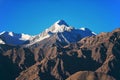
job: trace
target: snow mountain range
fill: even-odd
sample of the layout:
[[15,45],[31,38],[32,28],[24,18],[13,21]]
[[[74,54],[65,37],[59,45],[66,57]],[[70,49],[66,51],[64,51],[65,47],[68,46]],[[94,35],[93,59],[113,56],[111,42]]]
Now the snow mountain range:
[[22,34],[18,34],[13,32],[7,32],[5,31],[0,33],[0,44],[4,44],[15,45],[23,45],[27,44],[28,45],[32,45],[41,41],[52,36],[56,36],[56,39],[61,42],[64,42],[68,44],[72,42],[76,42],[85,37],[92,36],[92,35],[96,35],[96,34],[87,28],[83,28],[77,29],[68,25],[64,20],[59,20],[52,25],[52,26],[41,33],[35,36],[31,36],[27,34],[23,34],[22,32]]
[[31,36],[26,34],[18,34],[13,32],[9,32],[5,31],[0,33],[0,64],[1,62],[0,69],[0,80],[120,80],[120,75],[119,77],[120,71],[120,28],[117,29],[107,33],[102,33],[97,35],[89,29],[87,28],[81,28],[77,29],[68,25],[64,20],[59,20],[52,25],[47,29],[39,34],[35,36]]
[[12,32],[2,31],[4,32],[0,33],[0,43],[3,44],[16,45],[20,45],[29,43],[29,42],[32,38],[32,36],[25,34],[21,33],[23,34],[19,34]]

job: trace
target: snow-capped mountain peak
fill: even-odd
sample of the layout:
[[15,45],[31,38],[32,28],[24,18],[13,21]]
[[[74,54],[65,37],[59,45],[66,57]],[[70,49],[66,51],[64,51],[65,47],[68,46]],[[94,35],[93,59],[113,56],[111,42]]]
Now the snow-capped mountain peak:
[[63,20],[59,20],[54,24],[57,24],[61,26],[62,25],[68,26],[69,28],[69,25]]
[[11,36],[14,36],[13,32],[9,32],[7,33]]
[[52,26],[41,33],[33,38],[33,40],[32,40],[30,45],[34,44],[35,43],[43,40],[52,36],[53,35],[57,35],[57,39],[61,42],[67,42],[68,43],[75,42],[81,39],[82,38],[93,35],[96,35],[92,33],[92,31],[87,28],[83,28],[77,29],[74,28],[69,26],[64,20],[59,20],[52,25]]
[[85,29],[86,28],[82,27],[79,29],[85,31]]
[[20,40],[27,40],[31,39],[31,36],[27,34],[22,33],[21,36]]
[[0,44],[4,43],[14,45],[20,45],[26,43],[28,43],[26,42],[32,39],[32,36],[25,34],[21,33],[23,34],[18,34],[13,32],[3,31],[5,32],[1,32],[0,35]]
[[96,34],[87,28],[83,28],[83,27],[79,29],[74,28],[70,26],[63,20],[57,20],[59,21],[55,22],[52,26],[41,33],[35,36],[34,37],[27,34],[23,34],[22,32],[22,34],[18,34],[13,32],[7,32],[5,31],[0,33],[0,44],[4,44],[5,42],[5,44],[20,45],[27,44],[28,46],[39,42],[47,38],[49,38],[53,36],[54,34],[56,39],[56,40],[60,41],[62,43],[67,43],[67,44],[72,42],[76,42],[85,37],[94,35]]
[[53,35],[53,34],[60,33],[67,31],[71,31],[73,28],[68,25],[64,20],[58,20],[58,21],[54,23],[51,27],[47,29],[35,37],[34,38],[32,42],[31,40],[32,44],[36,42],[40,41]]
[[53,33],[61,32],[68,31],[69,31],[73,28],[71,27],[63,20],[59,20],[53,24],[48,30],[47,28],[47,32],[49,32],[49,31]]

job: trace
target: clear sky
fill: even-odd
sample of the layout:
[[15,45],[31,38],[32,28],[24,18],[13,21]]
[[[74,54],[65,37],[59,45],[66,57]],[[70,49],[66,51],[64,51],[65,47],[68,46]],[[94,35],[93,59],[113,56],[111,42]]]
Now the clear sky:
[[62,19],[64,20],[70,25],[77,28],[84,27],[86,27],[97,33],[104,32],[108,32],[120,27],[120,0],[0,0],[0,32],[5,31],[11,31],[19,33],[25,33],[33,35],[38,34],[42,31],[49,27],[55,22],[58,20]]

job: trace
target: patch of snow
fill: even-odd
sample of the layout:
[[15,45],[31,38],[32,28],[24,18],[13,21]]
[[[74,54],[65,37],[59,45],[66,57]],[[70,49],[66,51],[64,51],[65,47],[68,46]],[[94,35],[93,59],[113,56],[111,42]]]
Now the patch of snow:
[[92,34],[97,35],[95,32],[92,32]]
[[5,44],[5,42],[0,39],[0,44]]
[[85,30],[86,29],[82,27],[82,28],[79,29],[85,31]]
[[54,24],[57,24],[61,26],[61,25],[70,26],[63,20],[59,20]]
[[30,35],[22,33],[21,36],[20,40],[28,40],[32,37]]
[[59,20],[54,23],[57,24],[62,21],[60,20]]
[[50,31],[54,33],[67,31],[71,29],[71,28],[64,25],[59,26],[61,25],[56,25],[55,23],[54,27],[55,25],[54,30]]
[[0,35],[4,34],[6,32],[4,31],[0,33]]
[[54,33],[60,32],[69,31],[73,28],[69,26],[68,26],[66,22],[62,20],[59,20],[53,24],[49,29],[46,30],[49,31],[50,31]]
[[[39,35],[38,35],[33,38],[31,40],[30,44],[25,45],[28,46],[33,45],[33,44],[43,40],[50,37],[50,35],[47,35],[43,37]],[[36,40],[33,40],[34,39]]]
[[[3,41],[7,44],[17,45],[21,45],[25,43],[25,44],[30,43],[27,41],[30,41],[33,37],[29,35],[25,34],[19,34],[12,32],[7,32],[3,31],[5,32],[0,33],[0,36]],[[2,42],[2,41],[1,40],[1,42]]]
[[9,32],[10,37],[11,36],[15,36],[13,34],[13,32]]
[[43,37],[41,37],[36,41],[40,41],[49,37],[51,36],[47,35]]
[[64,42],[70,43],[63,34],[62,33],[62,38],[66,41]]

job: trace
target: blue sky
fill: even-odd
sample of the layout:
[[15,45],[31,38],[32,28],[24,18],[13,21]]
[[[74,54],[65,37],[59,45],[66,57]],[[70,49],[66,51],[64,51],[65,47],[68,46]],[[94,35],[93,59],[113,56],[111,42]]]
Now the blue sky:
[[109,32],[119,27],[120,27],[120,0],[0,0],[0,32],[5,31],[12,31],[18,33],[25,33],[33,35],[38,34],[42,31],[49,27],[55,22],[58,20],[62,19],[64,20],[70,25],[76,28],[85,27],[86,27],[97,33],[104,32]]

